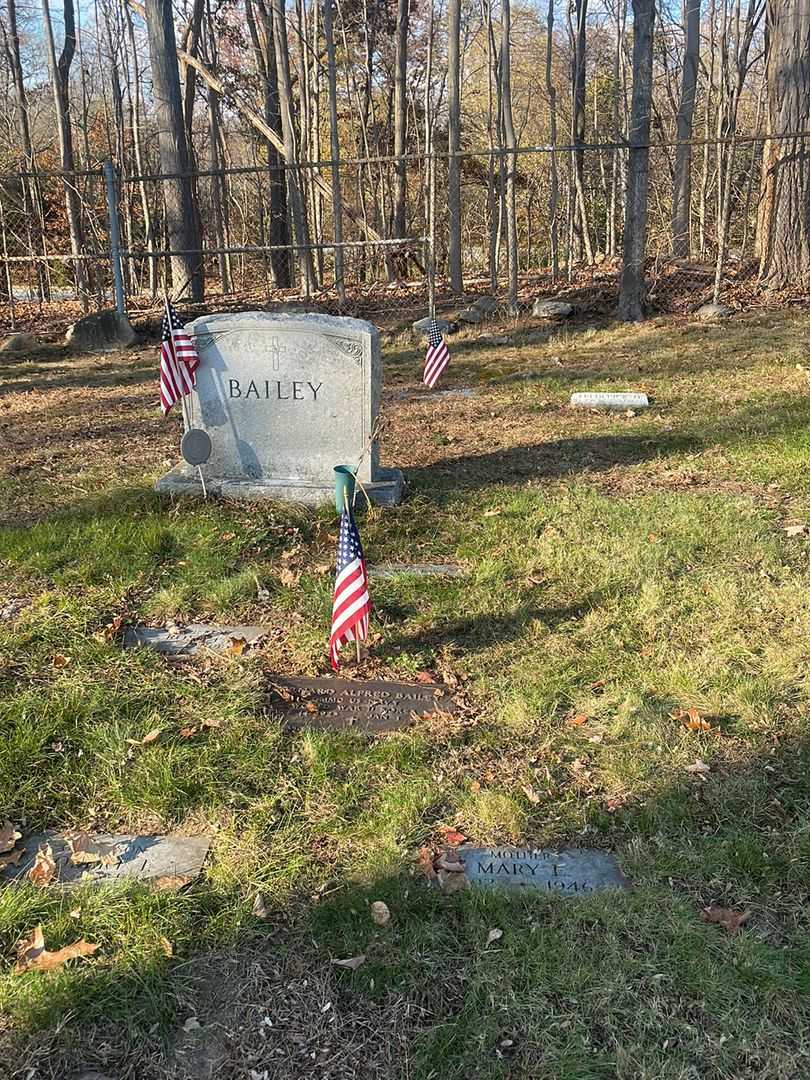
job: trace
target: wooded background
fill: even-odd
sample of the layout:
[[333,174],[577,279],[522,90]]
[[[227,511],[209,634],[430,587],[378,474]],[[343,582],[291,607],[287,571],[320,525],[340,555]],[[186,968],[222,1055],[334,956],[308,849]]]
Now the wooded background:
[[492,292],[512,311],[533,295],[591,291],[626,319],[639,319],[652,308],[716,299],[735,287],[796,297],[810,284],[810,0],[684,0],[684,6],[650,0],[307,0],[131,0],[0,0],[0,256],[0,303],[12,309],[32,297],[40,311],[56,299],[76,295],[85,310],[110,303],[109,227],[102,162],[114,163],[126,296],[133,302],[150,301],[166,288],[184,303],[222,295],[270,300],[302,297],[339,310],[360,310],[372,296],[380,306],[425,307],[435,280],[439,302],[471,292]]

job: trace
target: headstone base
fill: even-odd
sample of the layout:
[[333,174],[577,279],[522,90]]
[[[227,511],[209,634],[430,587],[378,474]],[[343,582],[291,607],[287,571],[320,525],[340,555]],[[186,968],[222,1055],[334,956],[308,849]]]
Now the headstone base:
[[[334,502],[334,483],[326,484],[293,479],[287,480],[275,479],[239,480],[211,477],[204,472],[207,492],[226,498],[252,501],[275,500],[288,501],[315,507]],[[362,484],[372,503],[385,506],[397,505],[401,501],[404,485],[404,478],[401,470],[378,468],[376,480]],[[156,481],[155,488],[158,493],[181,495],[203,495],[198,471],[182,462]],[[363,494],[358,490],[358,505],[363,506]]]

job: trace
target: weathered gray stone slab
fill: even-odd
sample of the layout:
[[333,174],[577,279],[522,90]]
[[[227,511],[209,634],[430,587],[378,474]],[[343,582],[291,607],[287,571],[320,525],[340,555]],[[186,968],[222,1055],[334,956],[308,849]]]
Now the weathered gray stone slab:
[[129,345],[135,340],[136,335],[126,316],[112,310],[107,310],[85,316],[67,328],[65,343],[80,351],[113,351]]
[[[412,329],[418,334],[427,334],[432,320],[429,315],[415,321],[412,325]],[[442,318],[436,318],[436,322],[441,333],[447,333],[451,328],[450,322]]]
[[463,387],[443,390],[425,394],[420,394],[419,400],[424,401],[429,401],[442,400],[453,397],[460,398],[472,398],[477,396],[478,392],[475,388]]
[[141,625],[127,628],[124,637],[124,647],[146,646],[162,653],[176,655],[190,655],[207,650],[222,653],[233,651],[233,642],[242,640],[248,645],[255,645],[265,636],[265,627],[249,625],[224,626],[205,624],[189,624],[188,626],[168,628],[154,628]]
[[701,306],[696,312],[697,317],[703,320],[720,319],[729,317],[732,313],[731,308],[722,304],[708,303]]
[[575,848],[559,851],[504,847],[482,848],[464,845],[457,850],[469,882],[473,887],[528,887],[565,896],[585,895],[607,889],[628,888],[629,884],[612,855],[595,849]]
[[415,564],[391,563],[368,567],[368,574],[370,578],[389,578],[410,575],[421,577],[455,577],[464,575],[464,569],[456,564]]
[[643,393],[629,392],[580,392],[571,395],[570,404],[575,407],[594,408],[602,408],[611,410],[644,409],[649,407],[649,400],[647,395]]
[[5,338],[0,344],[0,353],[24,353],[36,350],[41,347],[39,341],[32,335],[24,333],[15,333]]
[[566,301],[538,298],[534,303],[532,312],[534,317],[545,318],[552,318],[569,317],[574,313],[574,308],[572,304]]
[[[190,397],[191,425],[207,432],[212,442],[211,458],[202,468],[208,491],[228,497],[254,499],[285,499],[316,506],[333,500],[335,465],[360,466],[358,476],[372,500],[387,503],[397,502],[402,490],[402,474],[397,470],[380,470],[376,442],[369,447],[379,409],[381,370],[379,333],[365,321],[316,314],[286,315],[254,312],[203,317],[188,325],[200,357],[196,390]],[[202,489],[195,469],[183,463],[157,482],[157,491],[198,494]]]
[[368,680],[364,681],[333,678],[304,678],[290,679],[274,678],[270,686],[270,704],[283,716],[287,730],[306,728],[320,730],[355,730],[374,733],[383,733],[407,728],[419,717],[439,711],[455,712],[456,705],[446,688],[438,685]]
[[90,837],[93,850],[99,854],[101,861],[85,861],[73,863],[68,839],[77,835],[49,832],[25,837],[16,846],[24,848],[25,853],[17,865],[8,866],[0,872],[0,881],[11,882],[25,880],[41,845],[50,844],[56,868],[52,884],[72,885],[89,881],[105,883],[129,879],[151,880],[165,878],[193,879],[199,875],[210,846],[211,838],[206,836],[95,834]]

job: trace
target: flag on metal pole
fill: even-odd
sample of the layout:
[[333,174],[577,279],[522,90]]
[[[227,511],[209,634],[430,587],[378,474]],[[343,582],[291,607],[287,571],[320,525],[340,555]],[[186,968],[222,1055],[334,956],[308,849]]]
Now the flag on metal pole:
[[449,363],[449,353],[448,349],[435,318],[431,318],[428,329],[428,342],[423,375],[423,382],[430,388],[434,387]]
[[330,643],[330,663],[336,671],[339,666],[339,652],[342,645],[352,641],[359,642],[367,639],[371,606],[365,561],[358,529],[347,501],[342,515],[339,533]]
[[196,349],[171,303],[167,298],[165,302],[165,311],[162,326],[162,338],[160,354],[160,392],[161,408],[164,415],[168,414],[173,405],[181,400],[195,388],[195,374],[200,362]]

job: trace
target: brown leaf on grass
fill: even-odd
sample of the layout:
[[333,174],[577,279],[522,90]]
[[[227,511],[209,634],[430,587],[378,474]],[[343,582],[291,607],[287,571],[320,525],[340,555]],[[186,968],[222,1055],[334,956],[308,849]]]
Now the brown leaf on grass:
[[415,868],[416,872],[421,874],[430,881],[435,880],[437,875],[434,866],[434,852],[428,846],[423,846],[418,850],[415,862]]
[[710,773],[711,769],[709,765],[705,763],[702,759],[698,758],[694,763],[686,767],[686,771],[692,774],[703,776]]
[[588,719],[587,714],[576,714],[567,721],[568,726],[576,727],[581,726],[587,723]]
[[752,913],[751,910],[737,911],[716,905],[710,905],[702,909],[702,918],[708,923],[720,925],[729,933],[734,933],[749,920]]
[[20,848],[0,855],[0,872],[1,872],[10,866],[17,866],[25,853],[25,848]]
[[204,718],[201,722],[201,727],[204,729],[219,729],[221,726],[221,721],[217,719],[211,718]]
[[483,517],[491,517],[500,515],[502,512],[502,508],[496,508],[484,512]]
[[153,888],[158,891],[166,891],[179,890],[192,882],[193,878],[187,875],[164,875],[153,879],[151,883]]
[[52,881],[56,874],[56,865],[50,844],[46,843],[41,845],[36,855],[34,863],[28,872],[27,877],[34,884],[40,887],[45,887]]
[[374,901],[370,906],[370,912],[372,920],[377,926],[384,927],[391,921],[391,912],[386,903],[382,901]]
[[494,942],[500,940],[503,936],[503,930],[499,928],[494,928],[489,931],[486,944],[488,946]]
[[167,958],[171,958],[173,955],[173,944],[164,936],[160,936],[159,941],[162,951]]
[[104,627],[101,636],[105,642],[109,642],[113,641],[123,628],[126,616],[124,614],[120,614]]
[[14,847],[17,840],[21,838],[22,834],[13,824],[10,820],[6,819],[0,830],[0,853],[11,851]]
[[365,962],[366,958],[365,954],[359,954],[361,955],[346,959],[334,959],[330,962],[336,966],[354,971],[358,970]]
[[160,728],[156,728],[148,732],[141,740],[133,739],[126,739],[127,743],[131,746],[139,746],[152,744],[160,738],[162,732]]
[[282,585],[288,587],[294,587],[298,585],[302,574],[287,567],[282,567],[278,574],[279,579]]
[[530,803],[537,805],[540,801],[540,796],[531,785],[527,784],[521,787],[521,789]]
[[252,906],[252,914],[257,918],[262,919],[266,919],[268,913],[263,895],[261,893],[257,893]]
[[70,662],[69,658],[61,654],[57,654],[52,657],[51,663],[53,667],[58,669],[63,668]]
[[93,955],[99,947],[82,939],[53,952],[45,950],[43,930],[40,924],[29,937],[20,942],[17,948],[17,962],[12,974],[20,974],[28,970],[48,971],[60,966],[70,959]]
[[445,826],[439,830],[443,835],[445,842],[451,846],[456,846],[465,842],[467,838],[465,835],[453,827]]
[[227,652],[232,655],[240,656],[244,653],[247,643],[246,638],[235,637],[231,637]]
[[603,678],[594,681],[590,684],[589,689],[595,693],[602,691],[605,687],[607,681]]
[[229,542],[233,540],[236,536],[235,532],[229,531],[222,534],[221,533],[220,540],[224,542]]
[[197,725],[187,726],[180,729],[179,732],[180,737],[185,738],[189,738],[196,734],[198,730]]
[[417,682],[425,684],[432,684],[436,683],[436,676],[432,673],[426,670],[421,670],[416,673],[414,677]]

